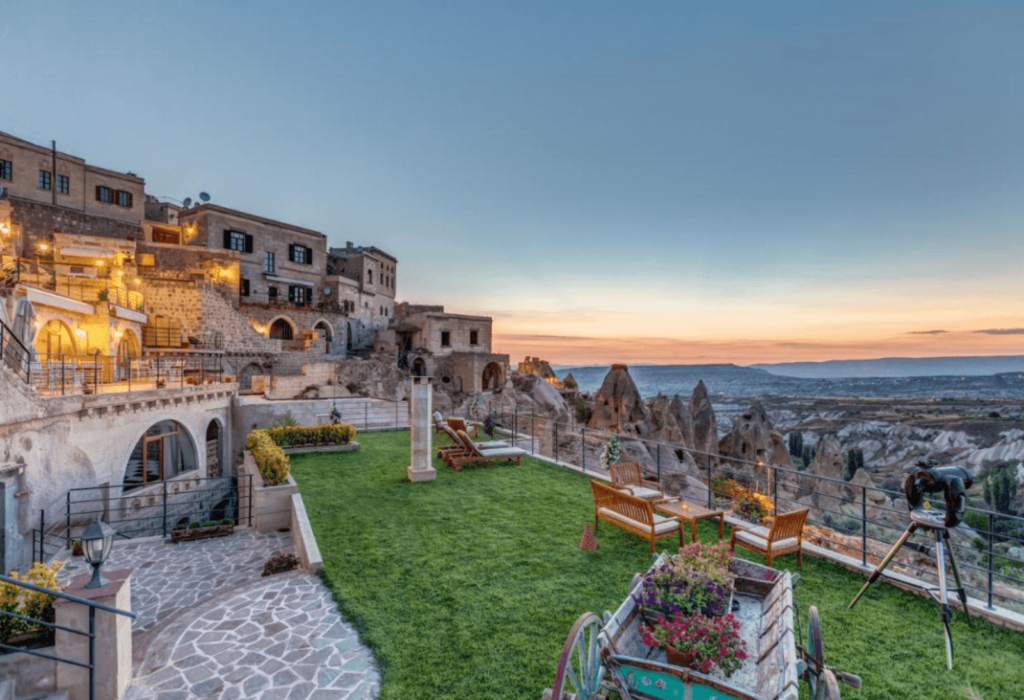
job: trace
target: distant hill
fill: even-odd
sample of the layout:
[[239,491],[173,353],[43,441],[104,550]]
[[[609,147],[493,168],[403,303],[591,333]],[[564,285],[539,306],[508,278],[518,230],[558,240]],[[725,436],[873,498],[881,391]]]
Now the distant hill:
[[1005,373],[1024,372],[1024,355],[1014,356],[995,356],[983,357],[957,356],[933,358],[884,358],[869,360],[844,360],[817,362],[801,362],[758,364],[749,367],[764,370],[777,376],[811,379],[841,379],[887,377],[988,376]]

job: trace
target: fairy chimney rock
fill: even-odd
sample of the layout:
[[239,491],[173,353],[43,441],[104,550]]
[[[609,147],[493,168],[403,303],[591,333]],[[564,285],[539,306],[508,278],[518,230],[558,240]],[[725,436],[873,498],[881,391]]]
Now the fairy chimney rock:
[[735,420],[732,430],[719,441],[719,451],[722,455],[749,462],[793,466],[787,450],[784,446],[781,435],[775,431],[761,402],[757,400]]
[[[694,390],[690,402],[689,411],[691,416],[694,436],[694,451],[718,455],[718,437],[716,417],[704,382],[700,380]],[[705,455],[697,455],[698,462],[706,464]]]
[[595,397],[593,413],[588,424],[590,428],[619,432],[633,433],[646,432],[645,425],[647,417],[644,402],[625,364],[613,364]]

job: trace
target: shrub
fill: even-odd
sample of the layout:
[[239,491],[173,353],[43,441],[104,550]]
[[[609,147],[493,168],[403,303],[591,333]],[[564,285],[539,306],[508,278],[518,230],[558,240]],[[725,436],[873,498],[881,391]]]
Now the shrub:
[[712,487],[713,493],[730,499],[734,502],[732,509],[759,523],[774,512],[772,500],[765,495],[739,485],[734,479],[719,477],[712,477]]
[[226,518],[219,521],[219,524],[224,525],[232,525],[234,524],[234,520],[227,518]]
[[267,430],[257,430],[251,432],[248,436],[246,446],[251,451],[266,485],[275,485],[283,483],[287,480],[290,470],[290,463],[288,457],[280,446],[275,443]]
[[314,444],[348,444],[354,439],[357,433],[356,429],[352,424],[333,423],[313,426],[276,426],[265,430],[271,439],[278,447],[287,447],[295,445]]
[[[12,613],[52,623],[56,620],[53,607],[54,596],[43,593],[28,591],[7,583],[0,582],[0,611]],[[19,580],[55,591],[61,591],[64,587],[57,580],[57,574],[64,563],[57,561],[49,565],[37,561]],[[11,636],[20,632],[41,633],[50,633],[50,628],[3,615],[0,619],[0,642],[6,642]],[[16,572],[11,572],[10,577],[18,579]]]
[[283,554],[271,557],[265,564],[262,573],[263,577],[293,570],[299,566],[299,560],[294,554]]
[[188,526],[189,530],[193,529],[197,529],[202,526],[199,522],[195,521],[192,521]]
[[275,426],[282,426],[284,427],[297,426],[298,422],[290,411],[287,411],[276,421]]
[[208,527],[212,527],[217,526],[218,523],[215,521],[206,521],[202,523],[201,522],[201,527],[205,528]]

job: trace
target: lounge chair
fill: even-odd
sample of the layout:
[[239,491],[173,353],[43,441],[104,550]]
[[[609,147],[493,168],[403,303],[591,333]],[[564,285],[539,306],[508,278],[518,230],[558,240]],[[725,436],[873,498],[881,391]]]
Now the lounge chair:
[[463,464],[472,463],[485,463],[495,461],[513,461],[520,466],[522,456],[529,455],[526,451],[516,447],[504,447],[482,450],[468,436],[464,431],[456,431],[465,449],[465,453],[452,454],[450,465],[458,472],[462,469]]
[[[457,455],[461,455],[468,458],[472,453],[466,448],[458,434],[448,426],[444,426],[443,431],[450,439],[452,444],[438,449],[437,456],[445,461],[450,467],[452,464],[452,458]],[[475,444],[478,449],[483,450],[503,448],[511,447],[507,441],[498,441],[480,442]]]
[[803,530],[809,509],[803,509],[776,516],[766,537],[742,527],[733,527],[729,548],[734,551],[736,545],[767,556],[767,566],[772,567],[773,558],[796,551],[798,567],[802,567],[802,540]]
[[450,427],[457,432],[461,430],[462,431],[472,435],[474,437],[478,437],[479,433],[475,425],[470,425],[464,418],[458,417],[449,417],[447,421]]
[[440,411],[436,411],[433,413],[433,417],[435,428],[435,433],[439,433],[443,432],[444,428],[448,427],[448,423],[444,419]]
[[653,503],[658,501],[667,500],[658,481],[644,479],[641,466],[636,462],[629,462],[609,465],[609,471],[613,487],[623,492]]

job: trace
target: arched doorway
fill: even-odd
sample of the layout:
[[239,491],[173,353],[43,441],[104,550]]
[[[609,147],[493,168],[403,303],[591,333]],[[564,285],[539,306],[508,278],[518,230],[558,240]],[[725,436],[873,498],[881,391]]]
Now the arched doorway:
[[221,456],[223,452],[222,447],[222,440],[223,430],[219,422],[215,419],[210,421],[206,433],[207,477],[212,478],[220,476]]
[[496,362],[490,362],[484,367],[482,378],[482,386],[483,390],[489,390],[501,388],[504,384],[504,372],[502,366]]
[[172,420],[164,420],[150,427],[138,441],[129,458],[123,481],[124,492],[150,484],[170,479],[179,474],[197,469],[197,457],[195,447],[184,425]]
[[245,366],[239,373],[237,380],[241,391],[251,391],[252,387],[252,378],[255,376],[264,374],[262,369],[258,364],[252,363]]
[[285,318],[278,318],[271,324],[270,329],[269,336],[271,339],[292,340],[294,335],[292,325]]
[[413,376],[420,376],[418,377],[426,376],[426,364],[422,358],[416,357],[413,362],[411,369]]
[[59,320],[53,319],[38,329],[34,346],[42,362],[58,360],[61,355],[75,355],[77,351],[72,331],[66,324]]
[[346,322],[346,348],[350,353],[353,349],[353,335],[354,337],[353,325],[351,321]]
[[320,320],[314,325],[313,329],[319,332],[326,342],[326,353],[330,353],[333,340],[333,333],[329,325],[324,320]]
[[141,354],[138,340],[133,331],[127,328],[125,331],[119,331],[121,335],[117,345],[116,358],[116,371],[118,381],[128,379],[131,369],[131,364],[132,358],[136,358]]

